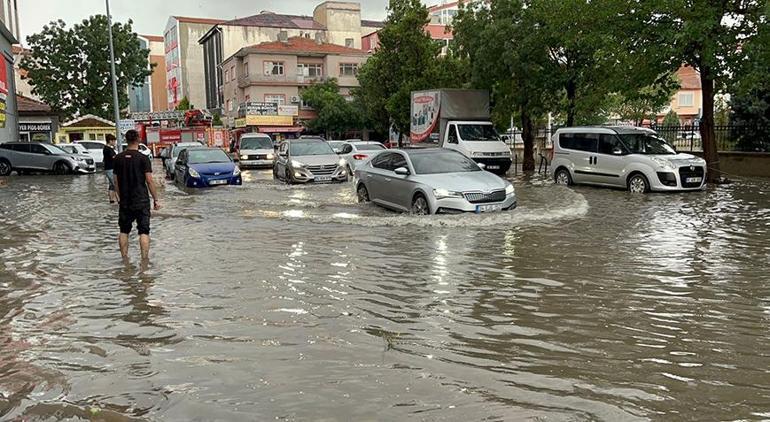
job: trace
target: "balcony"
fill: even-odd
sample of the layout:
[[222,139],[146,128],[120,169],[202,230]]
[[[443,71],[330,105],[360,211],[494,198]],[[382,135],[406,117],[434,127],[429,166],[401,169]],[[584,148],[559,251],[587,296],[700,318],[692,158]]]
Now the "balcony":
[[287,75],[274,75],[252,74],[249,75],[238,77],[238,88],[245,88],[249,86],[260,85],[274,86],[277,85],[296,86],[301,85],[309,85],[322,82],[329,80],[329,77],[325,76],[309,76]]

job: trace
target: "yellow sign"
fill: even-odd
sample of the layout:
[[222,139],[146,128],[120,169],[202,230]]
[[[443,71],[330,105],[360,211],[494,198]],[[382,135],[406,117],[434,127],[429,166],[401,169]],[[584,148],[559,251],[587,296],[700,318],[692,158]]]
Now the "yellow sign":
[[[248,126],[293,126],[293,116],[274,116],[254,115],[250,115],[245,117],[245,125]],[[237,121],[236,126],[237,128]]]
[[236,120],[235,118],[234,124],[236,128],[241,128],[246,127],[246,118],[237,118]]

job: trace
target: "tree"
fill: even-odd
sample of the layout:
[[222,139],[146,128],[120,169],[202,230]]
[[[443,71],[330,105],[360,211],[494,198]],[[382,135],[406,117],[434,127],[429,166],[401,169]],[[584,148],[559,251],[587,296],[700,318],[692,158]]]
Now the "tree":
[[219,112],[215,112],[212,119],[212,125],[215,126],[219,127],[223,126],[223,123],[221,117],[222,117],[220,113]]
[[318,116],[308,123],[308,129],[314,132],[324,132],[328,138],[332,136],[340,136],[349,130],[362,128],[362,117],[360,111],[340,93],[336,79],[331,79],[322,83],[315,84],[302,91],[301,95],[304,102],[314,108]]
[[177,111],[185,111],[194,109],[194,106],[190,103],[189,99],[185,96],[180,101],[177,105],[176,108]]
[[[21,62],[21,67],[28,71],[29,82],[33,87],[32,92],[67,117],[86,114],[94,114],[107,119],[114,118],[108,39],[107,16],[97,14],[68,29],[63,21],[59,20],[44,26],[42,31],[26,38],[31,53]],[[120,108],[124,109],[129,106],[128,86],[140,86],[152,72],[148,59],[149,50],[142,49],[136,35],[132,30],[132,20],[124,24],[114,22],[112,28],[114,40],[116,70]]]
[[360,70],[358,76],[360,87],[355,94],[365,113],[367,118],[378,132],[387,132],[392,123],[400,133],[409,133],[411,96],[412,91],[434,88],[452,88],[461,86],[462,78],[459,62],[450,57],[444,58],[439,57],[440,48],[425,31],[425,26],[429,21],[427,8],[418,0],[390,0],[389,13],[384,27],[379,33],[380,46]]
[[670,110],[665,116],[658,133],[662,135],[669,143],[673,144],[676,142],[679,135],[679,131],[681,128],[681,123],[680,119],[678,115],[674,110]]
[[708,176],[710,183],[720,180],[719,162],[714,125],[715,95],[726,88],[731,81],[731,77],[746,59],[747,51],[744,46],[752,43],[760,29],[767,26],[766,0],[720,0],[681,0],[677,1],[663,0],[628,0],[643,28],[636,38],[640,43],[655,46],[668,54],[667,62],[672,72],[684,63],[699,71],[703,96],[702,114],[700,129],[705,158],[709,169]]

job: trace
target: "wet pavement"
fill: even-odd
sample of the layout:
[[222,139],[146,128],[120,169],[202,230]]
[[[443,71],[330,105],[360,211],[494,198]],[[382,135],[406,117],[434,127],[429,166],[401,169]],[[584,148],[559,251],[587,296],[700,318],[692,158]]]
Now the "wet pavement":
[[[269,170],[244,173],[245,186],[186,193],[167,183],[161,190],[165,208],[154,215],[152,263],[123,265],[116,247],[116,209],[107,205],[104,176],[64,177],[11,177],[0,189],[0,420],[318,420],[323,421],[438,420],[757,420],[770,417],[770,181],[748,180],[698,193],[633,196],[621,191],[581,187],[564,189],[540,178],[515,178],[520,208],[505,214],[428,217],[401,215],[356,203],[352,185],[292,187],[273,183]],[[132,256],[138,257],[137,242],[132,238]]]

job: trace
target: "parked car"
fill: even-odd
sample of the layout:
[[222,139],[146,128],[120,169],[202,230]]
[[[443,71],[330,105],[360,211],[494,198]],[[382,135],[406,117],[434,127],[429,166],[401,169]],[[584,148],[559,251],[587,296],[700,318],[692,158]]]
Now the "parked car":
[[343,182],[348,180],[349,174],[346,169],[348,163],[338,156],[327,142],[320,138],[311,138],[307,137],[298,139],[285,141],[280,144],[273,171],[274,178],[288,183],[331,182]]
[[238,154],[239,164],[242,168],[251,167],[258,167],[269,168],[273,166],[275,154],[274,146],[272,139],[269,135],[261,133],[248,133],[241,136]]
[[518,206],[513,185],[509,182],[492,173],[483,170],[481,165],[456,150],[428,148],[424,149],[392,150],[381,153],[357,169],[355,173],[357,182],[356,191],[359,202],[371,202],[390,209],[422,215],[426,214],[475,212],[476,213],[510,210]]
[[98,167],[103,167],[104,164],[103,149],[107,142],[95,140],[90,141],[74,141],[74,143],[81,145],[87,149]]
[[221,148],[194,147],[181,150],[175,164],[175,181],[187,187],[204,187],[224,185],[242,185],[241,170]]
[[22,172],[35,171],[51,172],[55,174],[69,174],[75,172],[79,172],[81,168],[85,168],[89,166],[87,159],[72,155],[49,143],[29,142],[9,142],[0,144],[0,176],[8,176],[13,171]]
[[203,146],[203,145],[197,142],[181,142],[183,143],[178,143],[166,150],[168,155],[164,157],[166,153],[162,153],[161,157],[163,160],[166,176],[172,180],[174,180],[175,169],[175,165],[179,155],[182,150],[189,148],[199,148]]
[[554,154],[552,164],[552,174],[557,185],[586,184],[625,188],[634,193],[644,193],[652,191],[668,191],[699,190],[705,187],[707,169],[705,160],[690,154],[677,153],[674,147],[650,131],[631,127],[572,127],[558,130],[554,136]]
[[[140,143],[138,149],[139,147],[139,152],[151,159],[153,158],[151,149],[149,148],[144,144]],[[122,146],[122,151],[124,151],[129,148],[127,143],[123,143]]]
[[346,160],[348,167],[348,172],[353,174],[357,166],[371,159],[377,155],[387,150],[384,145],[378,142],[349,141],[343,143],[338,154],[339,155]]
[[57,144],[55,146],[63,150],[77,159],[81,162],[85,162],[86,166],[79,166],[77,171],[80,173],[88,174],[96,172],[96,165],[94,160],[89,151],[83,146],[79,144]]

